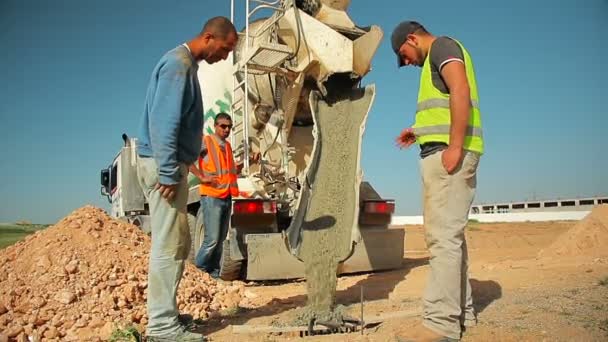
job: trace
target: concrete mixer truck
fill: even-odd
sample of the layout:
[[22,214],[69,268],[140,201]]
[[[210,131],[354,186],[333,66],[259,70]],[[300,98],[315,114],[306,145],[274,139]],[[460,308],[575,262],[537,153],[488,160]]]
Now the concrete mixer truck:
[[[277,0],[273,1],[246,1],[245,11],[240,13],[245,26],[239,33],[239,42],[231,58],[210,66],[201,61],[199,75],[205,108],[205,134],[212,134],[213,120],[218,112],[228,112],[233,118],[233,130],[230,137],[236,160],[245,164],[237,180],[241,195],[234,199],[229,235],[224,244],[220,276],[226,280],[242,279],[253,280],[288,279],[305,277],[306,242],[328,237],[317,232],[334,231],[340,234],[329,240],[338,259],[337,274],[393,269],[401,265],[404,247],[404,230],[389,228],[395,204],[377,193],[371,184],[365,181],[360,165],[362,139],[366,122],[375,94],[375,85],[362,86],[362,79],[371,69],[371,61],[383,37],[383,31],[377,26],[360,27],[354,24],[347,12],[350,1]],[[132,139],[123,134],[124,145],[109,167],[101,171],[102,194],[111,202],[111,214],[149,230],[148,208],[137,182],[135,172],[135,145]],[[188,215],[193,244],[191,255],[195,255],[203,240],[204,228],[196,176],[189,175]],[[239,10],[232,3],[232,20],[238,19]],[[261,155],[253,163],[249,157],[253,153]]]

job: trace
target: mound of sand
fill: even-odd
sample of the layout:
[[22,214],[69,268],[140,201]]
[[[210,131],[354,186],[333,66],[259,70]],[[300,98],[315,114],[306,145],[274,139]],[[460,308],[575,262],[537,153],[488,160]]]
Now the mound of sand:
[[[148,255],[150,243],[149,237],[133,225],[111,218],[102,209],[86,206],[75,211],[53,226],[29,236],[23,241],[0,251],[0,339],[14,338],[20,341],[30,337],[37,341],[41,338],[68,340],[82,340],[93,338],[107,340],[117,323],[134,324],[141,332],[147,322],[146,306]],[[188,263],[178,293],[178,304],[180,311],[202,319],[213,313],[239,305],[244,290],[242,283],[230,285],[218,284],[205,273]]]
[[595,258],[608,256],[608,205],[600,205],[595,207],[587,216],[567,231],[563,233],[548,247],[540,251],[539,257],[589,257]]

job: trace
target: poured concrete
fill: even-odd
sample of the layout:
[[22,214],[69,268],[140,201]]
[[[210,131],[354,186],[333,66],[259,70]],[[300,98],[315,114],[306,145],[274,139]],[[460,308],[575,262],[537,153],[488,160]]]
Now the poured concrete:
[[299,258],[304,261],[308,296],[308,308],[311,318],[326,320],[333,320],[338,264],[350,256],[353,246],[353,241],[359,240],[357,222],[359,206],[359,189],[361,181],[360,158],[363,129],[374,95],[375,87],[369,86],[364,89],[355,89],[346,91],[327,102],[319,98],[317,93],[311,94],[311,105],[315,122],[315,145],[313,151],[313,162],[308,172],[309,191],[301,231],[302,244],[299,250]]

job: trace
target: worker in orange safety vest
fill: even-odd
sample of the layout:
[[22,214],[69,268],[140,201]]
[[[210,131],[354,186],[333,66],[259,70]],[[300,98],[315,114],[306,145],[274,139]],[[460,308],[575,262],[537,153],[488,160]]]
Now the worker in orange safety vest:
[[195,263],[198,268],[204,270],[214,278],[220,278],[220,263],[223,247],[228,231],[232,208],[232,198],[238,196],[237,172],[239,168],[234,161],[231,144],[227,140],[233,125],[231,117],[225,113],[218,113],[214,121],[214,134],[210,134],[203,137],[203,142],[199,159],[199,165],[198,170],[193,164],[189,170],[200,179],[201,208],[203,212],[204,236],[203,242],[195,258]]

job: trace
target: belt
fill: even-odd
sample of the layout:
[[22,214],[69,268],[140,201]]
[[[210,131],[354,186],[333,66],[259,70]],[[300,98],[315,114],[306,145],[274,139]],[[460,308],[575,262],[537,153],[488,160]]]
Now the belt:
[[440,142],[429,142],[420,145],[420,157],[423,159],[437,152],[444,150],[448,146],[446,143]]
[[421,149],[424,149],[437,147],[441,146],[442,147],[446,147],[449,145],[443,142],[428,142],[420,145]]

